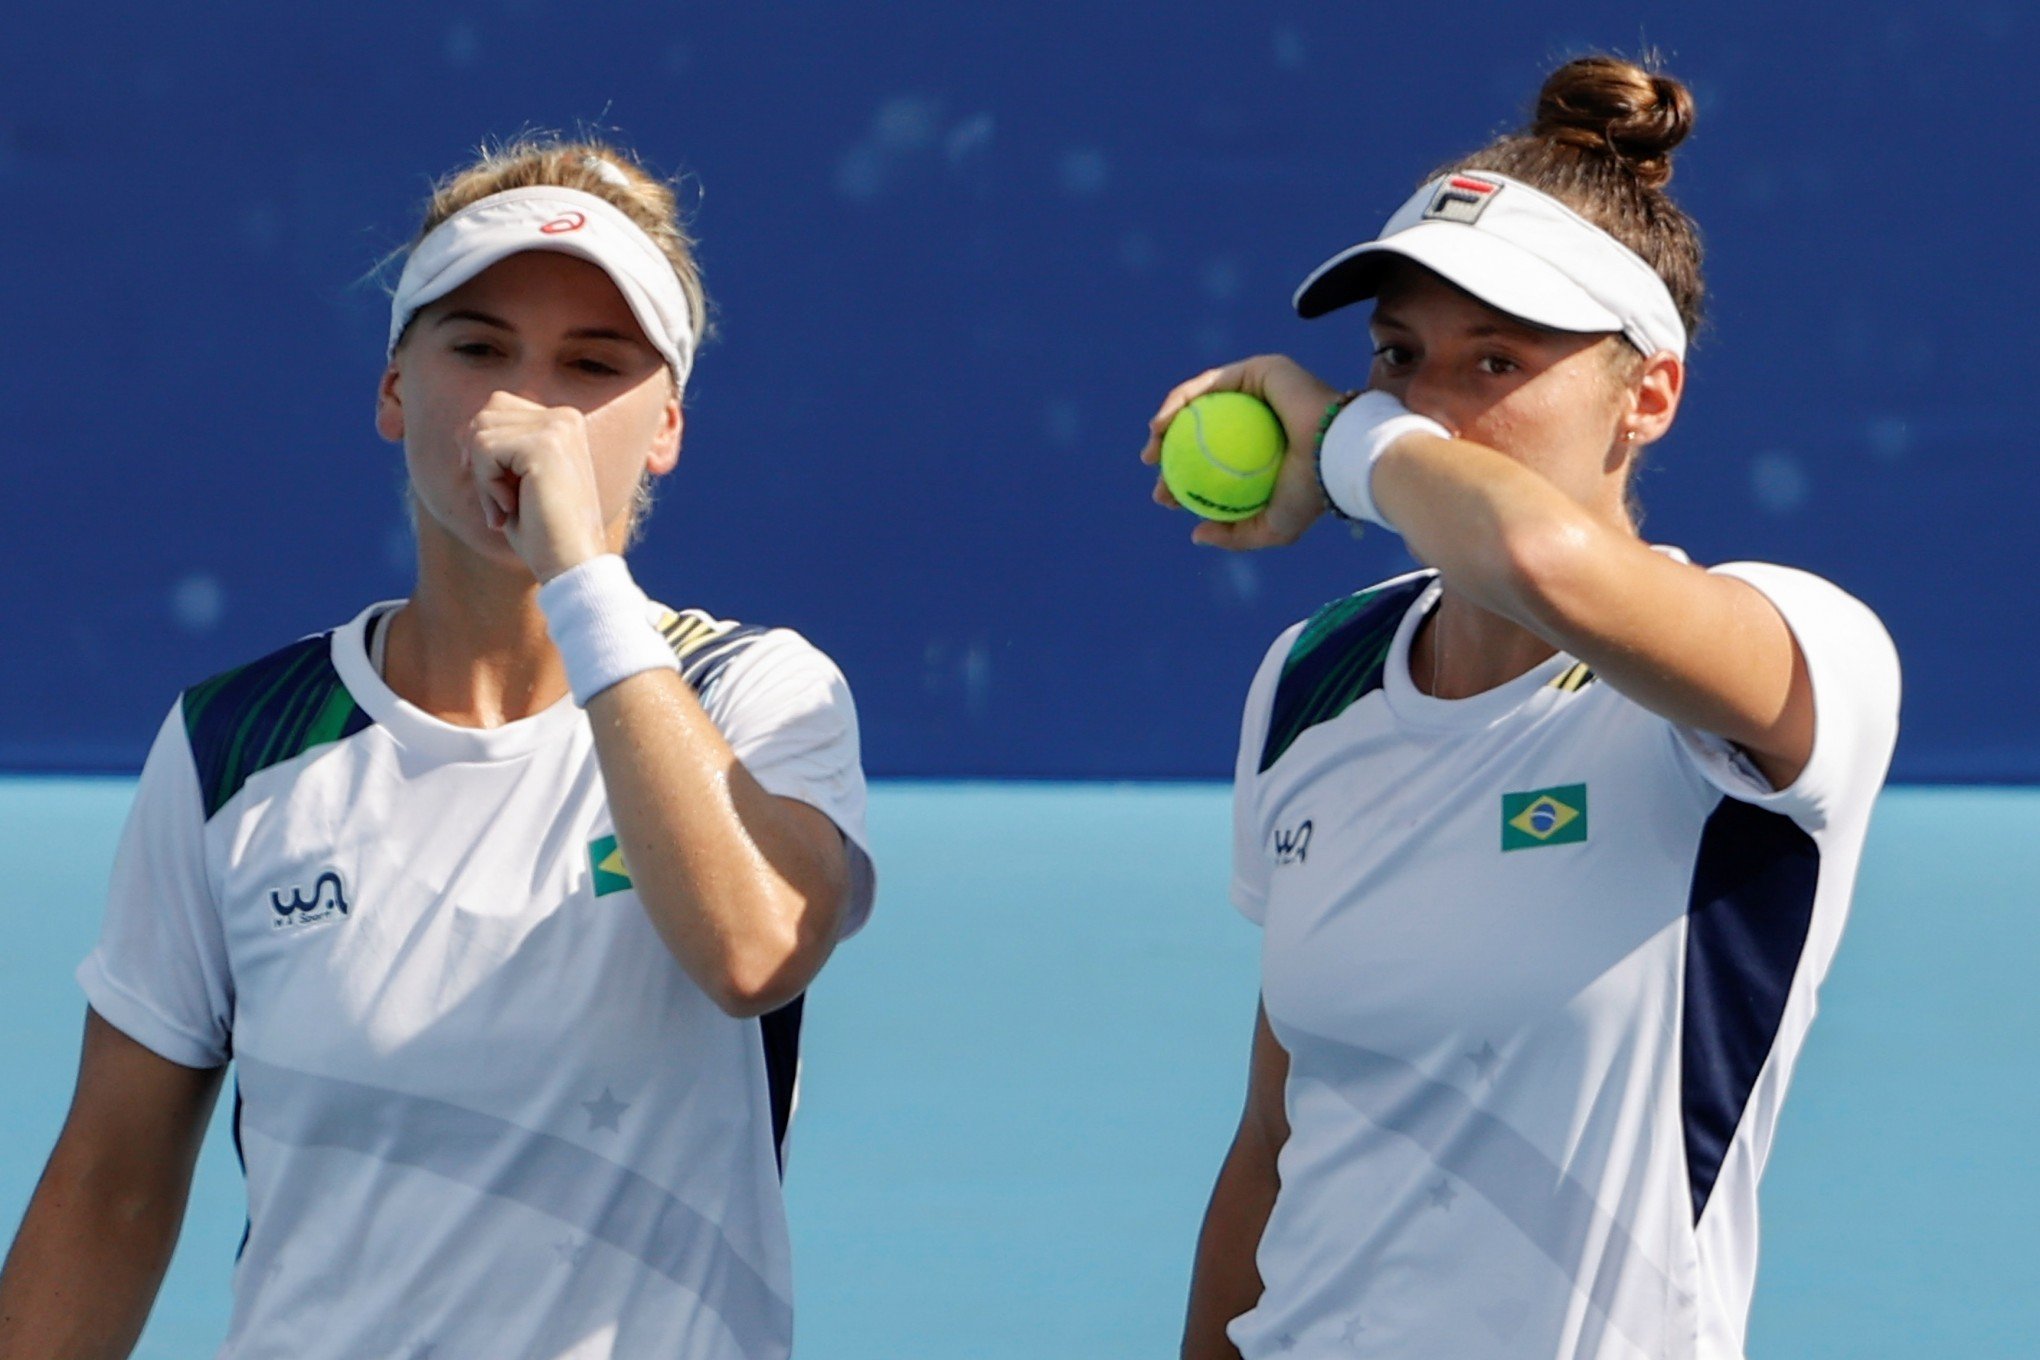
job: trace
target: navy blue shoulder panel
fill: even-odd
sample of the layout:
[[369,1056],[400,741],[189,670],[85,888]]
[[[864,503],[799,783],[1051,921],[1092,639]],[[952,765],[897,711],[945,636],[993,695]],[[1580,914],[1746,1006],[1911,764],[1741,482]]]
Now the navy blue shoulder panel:
[[1334,719],[1367,694],[1381,687],[1385,664],[1395,633],[1411,604],[1431,583],[1430,573],[1356,594],[1323,606],[1308,621],[1285,659],[1275,695],[1259,767],[1264,773],[1311,727]]
[[1780,814],[1725,797],[1704,825],[1689,898],[1682,1045],[1682,1099],[1687,1160],[1695,1223],[1700,1219],[1756,1082],[1772,1050],[1810,930],[1820,867],[1819,847],[1797,823]]
[[373,723],[347,690],[332,665],[330,633],[305,638],[256,661],[187,688],[182,697],[182,712],[201,788],[205,816],[210,820],[258,771],[291,759],[313,747],[350,737]]
[[696,611],[670,613],[659,628],[680,661],[682,676],[698,695],[705,695],[731,661],[771,630],[763,626],[719,623]]

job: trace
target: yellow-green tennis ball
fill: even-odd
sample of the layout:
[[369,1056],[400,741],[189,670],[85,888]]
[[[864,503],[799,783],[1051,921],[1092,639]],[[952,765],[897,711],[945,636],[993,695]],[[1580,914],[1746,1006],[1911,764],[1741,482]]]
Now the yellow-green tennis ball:
[[1257,398],[1238,392],[1213,392],[1194,399],[1171,421],[1162,439],[1161,466],[1164,482],[1179,503],[1204,518],[1220,521],[1237,521],[1257,513],[1270,500],[1287,444],[1282,426],[1272,409]]

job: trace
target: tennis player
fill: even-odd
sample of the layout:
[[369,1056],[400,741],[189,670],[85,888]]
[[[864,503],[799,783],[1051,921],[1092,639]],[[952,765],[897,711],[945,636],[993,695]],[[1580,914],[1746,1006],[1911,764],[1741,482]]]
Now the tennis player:
[[1368,241],[1329,258],[1295,294],[1303,317],[1374,299],[1368,391],[1340,396],[1286,358],[1258,357],[1204,374],[1168,395],[1153,431],[1201,391],[1238,388],[1269,399],[1286,424],[1291,452],[1270,506],[1253,520],[1198,528],[1198,541],[1239,550],[1291,543],[1325,510],[1399,534],[1424,569],[1338,600],[1278,637],[1249,688],[1236,776],[1233,900],[1264,932],[1262,991],[1245,1111],[1215,1188],[1198,1246],[1183,1353],[1187,1357],[1450,1357],[1454,1360],[1726,1360],[1741,1356],[1757,1252],[1757,1188],[1783,1097],[1846,913],[1866,826],[1894,744],[1900,678],[1893,647],[1872,612],[1834,586],[1796,569],[1747,561],[1705,569],[1640,538],[1629,488],[1641,454],[1674,424],[1702,296],[1697,233],[1663,189],[1694,109],[1680,82],[1599,56],[1566,63],[1544,83],[1533,124],[1433,176]]
[[397,283],[375,423],[404,449],[417,523],[418,577],[413,594],[182,692],[151,750],[118,855],[101,941],[79,972],[90,1005],[76,1099],[0,1280],[0,1357],[125,1356],[141,1329],[179,1227],[194,1158],[229,1060],[250,1206],[224,1357],[786,1357],[791,1343],[789,1250],[778,1177],[793,1100],[802,991],[872,905],[856,717],[838,670],[801,636],[651,604],[622,559],[652,479],[672,471],[681,447],[683,394],[704,324],[704,294],[670,191],[619,149],[591,143],[536,142],[493,153],[442,183]]

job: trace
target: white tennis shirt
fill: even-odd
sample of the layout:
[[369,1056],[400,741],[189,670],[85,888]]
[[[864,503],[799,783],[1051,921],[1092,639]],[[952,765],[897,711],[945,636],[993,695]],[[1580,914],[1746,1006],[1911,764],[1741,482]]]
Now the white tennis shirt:
[[[685,1357],[738,1360],[786,1357],[791,1345],[790,1261],[778,1166],[796,1083],[799,1004],[756,1021],[729,1018],[687,977],[646,919],[620,856],[586,717],[571,701],[487,731],[444,724],[396,697],[370,666],[363,631],[379,605],[333,633],[310,638],[184,692],[151,750],[118,854],[101,941],[78,974],[93,1008],[117,1028],[174,1063],[237,1068],[236,1134],[247,1177],[250,1227],[234,1274],[234,1311],[222,1358]],[[845,933],[861,926],[872,900],[856,720],[847,687],[831,661],[796,634],[658,611],[709,716],[766,790],[817,806],[849,839],[857,888]]]
[[1892,643],[1870,610],[1823,580],[1782,566],[1737,564],[1714,569],[1755,585],[1780,609],[1806,657],[1817,707],[1814,754],[1792,786],[1776,792],[1732,746],[1656,717],[1563,653],[1495,690],[1452,702],[1423,695],[1409,678],[1410,641],[1440,592],[1432,573],[1406,576],[1327,607],[1277,640],[1249,690],[1236,782],[1234,902],[1264,928],[1263,997],[1272,1031],[1290,1057],[1279,1193],[1258,1252],[1265,1294],[1229,1331],[1245,1358],[1441,1357],[1476,1360],[1740,1360],[1758,1247],[1756,1191],[1785,1089],[1846,915],[1861,845],[1895,740],[1900,675]]

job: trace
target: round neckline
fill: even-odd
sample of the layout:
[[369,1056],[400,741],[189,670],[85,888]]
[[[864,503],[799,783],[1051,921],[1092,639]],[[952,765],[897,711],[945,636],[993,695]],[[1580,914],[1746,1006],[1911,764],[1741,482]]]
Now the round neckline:
[[515,759],[560,739],[579,725],[582,715],[570,693],[536,714],[492,728],[467,727],[443,721],[408,702],[391,689],[371,664],[366,647],[366,631],[370,620],[407,602],[399,599],[373,602],[331,635],[331,658],[341,680],[360,707],[402,745],[441,759],[470,762]]
[[1436,576],[1404,613],[1384,662],[1383,693],[1392,713],[1407,726],[1436,731],[1470,731],[1491,727],[1518,712],[1546,691],[1552,680],[1575,663],[1575,659],[1561,650],[1518,676],[1489,689],[1461,699],[1441,699],[1418,690],[1410,669],[1410,657],[1416,632],[1437,604],[1443,590],[1442,581]]

